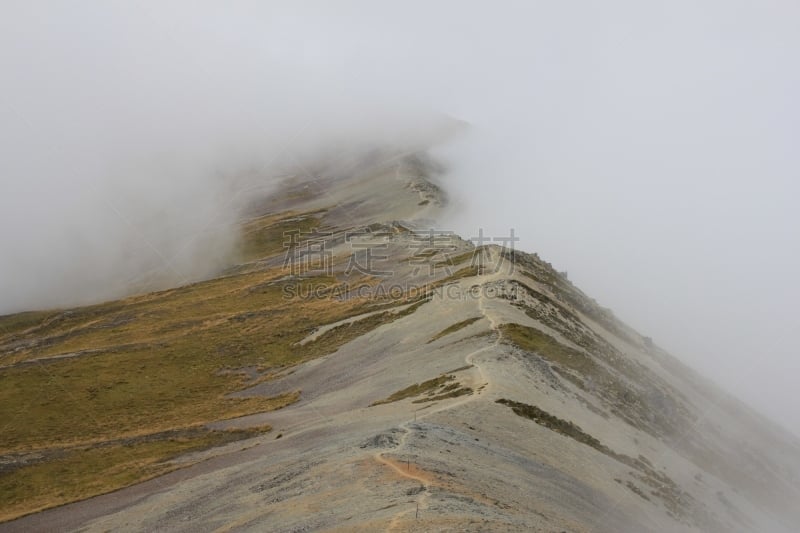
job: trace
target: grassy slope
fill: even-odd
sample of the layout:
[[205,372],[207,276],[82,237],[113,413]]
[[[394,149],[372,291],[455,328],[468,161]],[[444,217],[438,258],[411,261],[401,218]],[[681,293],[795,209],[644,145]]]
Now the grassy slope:
[[[287,300],[285,272],[278,268],[221,278],[174,289],[67,311],[25,313],[0,318],[0,451],[3,461],[0,494],[1,520],[108,491],[160,474],[172,467],[164,461],[180,453],[252,435],[197,430],[205,423],[275,409],[297,400],[297,394],[276,398],[228,398],[228,394],[251,384],[252,369],[260,370],[263,380],[271,371],[331,352],[357,336],[397,317],[390,313],[378,314],[344,328],[338,328],[301,347],[297,343],[317,327],[375,309],[373,301],[324,299]],[[305,231],[320,224],[314,216],[288,221],[275,217],[264,217],[247,223],[242,248],[245,259],[282,254],[285,231]],[[296,281],[302,285],[335,285],[336,279],[318,277]],[[21,455],[35,458],[29,465],[18,460]]]

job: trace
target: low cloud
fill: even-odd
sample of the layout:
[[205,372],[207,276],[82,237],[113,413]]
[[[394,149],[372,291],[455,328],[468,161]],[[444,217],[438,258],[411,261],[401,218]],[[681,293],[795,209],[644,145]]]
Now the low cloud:
[[408,2],[391,6],[368,2],[266,3],[104,3],[40,7],[29,3],[5,3],[0,21],[0,138],[4,155],[0,161],[0,312],[80,303],[114,297],[151,278],[188,279],[214,271],[231,246],[231,225],[242,190],[265,189],[292,159],[352,145],[406,141],[425,130],[425,117],[447,114],[471,123],[470,133],[436,152],[450,170],[446,185],[460,207],[444,222],[467,238],[479,230],[504,235],[514,226],[523,249],[537,252],[624,319],[758,407],[800,432],[795,393],[798,283],[797,196],[800,73],[795,69],[800,11],[794,1],[769,1],[750,6],[717,1],[655,5],[620,0],[601,4]]

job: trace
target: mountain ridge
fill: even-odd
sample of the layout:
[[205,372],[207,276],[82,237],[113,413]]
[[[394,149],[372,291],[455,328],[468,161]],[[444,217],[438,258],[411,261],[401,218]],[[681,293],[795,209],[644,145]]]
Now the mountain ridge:
[[[73,311],[6,317],[0,320],[0,376],[9,383],[43,383],[42,378],[65,383],[92,360],[107,374],[113,391],[122,371],[145,361],[164,373],[164,383],[146,390],[165,397],[162,403],[138,405],[132,392],[116,407],[119,413],[142,413],[135,421],[149,428],[140,437],[184,427],[187,414],[213,445],[153,456],[160,467],[132,480],[149,482],[1,524],[0,531],[53,527],[80,529],[258,530],[375,529],[430,530],[710,531],[789,530],[800,518],[793,504],[800,495],[800,446],[798,440],[718,389],[603,308],[536,255],[491,244],[475,246],[451,233],[432,229],[447,200],[435,177],[442,169],[424,151],[372,153],[341,164],[295,173],[266,198],[254,200],[245,213],[239,263],[214,279]],[[0,447],[8,471],[22,475],[27,463],[18,459],[23,447],[46,454],[80,445],[87,454],[113,439],[137,437],[134,423],[127,430],[97,414],[98,429],[90,439],[71,441],[45,429],[35,435],[20,434]],[[184,392],[199,402],[184,404],[168,391],[181,374],[203,376],[184,380]],[[85,407],[105,395],[105,384],[74,405]],[[0,407],[27,397],[20,387],[0,400]],[[154,421],[148,410],[154,406],[175,413]],[[115,355],[123,366],[101,366]]]

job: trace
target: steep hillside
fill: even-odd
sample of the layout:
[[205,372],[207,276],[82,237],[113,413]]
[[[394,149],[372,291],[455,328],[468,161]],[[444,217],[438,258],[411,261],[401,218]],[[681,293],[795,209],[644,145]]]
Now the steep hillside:
[[[238,260],[217,278],[174,289],[78,309],[27,313],[0,318],[1,520],[41,511],[0,524],[0,531],[56,530],[285,531],[339,530],[654,531],[791,531],[800,520],[800,442],[719,390],[620,321],[537,256],[494,244],[468,242],[434,225],[447,199],[434,180],[439,167],[422,152],[374,152],[368,156],[319,165],[289,177],[271,197],[255,198],[244,215]],[[498,236],[500,244],[514,244],[510,236]]]

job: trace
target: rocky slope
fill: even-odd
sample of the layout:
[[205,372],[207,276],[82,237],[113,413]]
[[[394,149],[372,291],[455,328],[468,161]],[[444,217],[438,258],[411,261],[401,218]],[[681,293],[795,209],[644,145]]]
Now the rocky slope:
[[[0,531],[58,530],[277,531],[792,531],[800,521],[800,443],[786,432],[715,387],[614,317],[539,257],[499,246],[476,246],[449,233],[431,230],[446,198],[434,181],[438,168],[423,152],[376,153],[296,174],[269,197],[253,202],[243,223],[242,259],[218,279],[170,292],[133,298],[87,311],[6,318],[0,343],[3,379],[13,380],[20,368],[41,369],[43,386],[69,361],[119,357],[130,343],[125,316],[150,354],[166,353],[186,338],[203,338],[193,351],[213,350],[214,360],[196,371],[207,374],[234,373],[239,379],[211,392],[232,403],[287,399],[278,405],[241,404],[238,411],[211,410],[194,421],[213,434],[270,426],[271,431],[169,457],[170,472],[123,489],[0,524]],[[164,321],[182,309],[183,290],[192,291],[195,314],[172,324],[170,336],[154,328],[142,339],[142,322],[157,310],[136,311],[151,300],[165,301]],[[29,467],[13,462],[23,446],[47,451],[55,445],[21,438],[2,442],[9,476]],[[109,440],[109,430],[84,444],[87,451]],[[180,411],[158,429],[178,428]],[[187,375],[186,360],[165,360]],[[90,329],[103,321],[113,324],[107,329]],[[72,319],[68,331],[54,327]],[[177,397],[161,407],[173,410]]]

